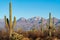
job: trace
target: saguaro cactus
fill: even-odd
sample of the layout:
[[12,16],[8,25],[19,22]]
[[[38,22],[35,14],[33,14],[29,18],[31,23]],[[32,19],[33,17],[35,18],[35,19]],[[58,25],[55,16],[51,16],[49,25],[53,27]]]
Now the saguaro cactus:
[[53,17],[53,32],[57,31],[55,29],[55,25],[54,21],[55,17]]
[[8,31],[9,27],[8,29],[7,19],[6,16],[4,16],[5,22],[5,27]]
[[49,26],[47,22],[46,25],[46,30],[48,30]]
[[52,26],[52,22],[51,13],[49,13],[49,36],[51,36]]
[[49,24],[50,30],[52,27],[52,22],[51,13],[49,13]]
[[16,17],[14,17],[14,21],[12,23],[12,3],[10,1],[9,6],[9,20],[5,17],[7,16],[4,16],[5,20],[6,29],[7,27],[9,30],[9,36],[10,38],[13,30],[13,28],[16,24]]
[[41,18],[41,30],[43,33],[43,18]]
[[12,33],[12,5],[10,1],[9,5],[9,9],[10,7],[9,11],[10,15],[9,16],[9,20],[10,32],[10,37]]
[[15,27],[16,25],[16,17],[14,16],[13,26]]

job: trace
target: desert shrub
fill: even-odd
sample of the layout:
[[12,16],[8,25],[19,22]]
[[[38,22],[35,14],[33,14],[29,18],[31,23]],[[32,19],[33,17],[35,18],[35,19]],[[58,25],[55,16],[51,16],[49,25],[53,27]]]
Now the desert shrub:
[[30,39],[25,37],[23,38],[21,39],[23,40],[30,40]]
[[34,40],[40,40],[42,38],[39,37]]
[[30,38],[30,40],[34,40],[38,37],[40,37],[40,31],[36,30],[30,30],[32,31],[28,31],[28,38]]
[[21,40],[24,36],[20,34],[14,32],[12,35],[11,40]]
[[33,38],[30,38],[30,40],[33,40]]

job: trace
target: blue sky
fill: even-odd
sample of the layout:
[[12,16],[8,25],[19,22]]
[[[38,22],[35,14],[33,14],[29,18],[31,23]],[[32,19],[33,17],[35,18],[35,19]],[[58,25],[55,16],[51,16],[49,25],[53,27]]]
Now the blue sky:
[[[12,0],[12,12],[13,14],[12,15],[13,17],[16,16],[18,20],[20,17],[23,17],[27,19],[28,18],[30,18],[36,16],[42,17],[47,19],[49,16],[49,12],[51,12],[52,16],[53,18],[53,16],[57,18],[60,18],[60,0]],[[10,0],[0,0],[0,19],[3,19],[4,17],[5,14],[8,18],[9,16],[9,4]]]

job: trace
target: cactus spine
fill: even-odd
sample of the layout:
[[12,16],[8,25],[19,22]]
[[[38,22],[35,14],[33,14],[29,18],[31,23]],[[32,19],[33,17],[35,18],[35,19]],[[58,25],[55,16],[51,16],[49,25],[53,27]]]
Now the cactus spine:
[[13,30],[13,28],[16,24],[16,17],[14,17],[14,22],[12,22],[12,3],[10,1],[9,6],[9,21],[7,17],[6,19],[6,16],[4,16],[5,22],[6,27],[9,29],[8,33],[9,31],[9,36],[10,38]]

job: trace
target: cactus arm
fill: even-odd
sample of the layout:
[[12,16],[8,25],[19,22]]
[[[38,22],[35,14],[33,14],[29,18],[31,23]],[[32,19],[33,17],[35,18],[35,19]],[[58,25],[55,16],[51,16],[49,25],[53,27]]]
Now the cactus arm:
[[13,27],[17,26],[16,25],[16,17],[14,16]]
[[5,22],[5,27],[8,31],[9,28],[8,25],[6,16],[4,16]]

